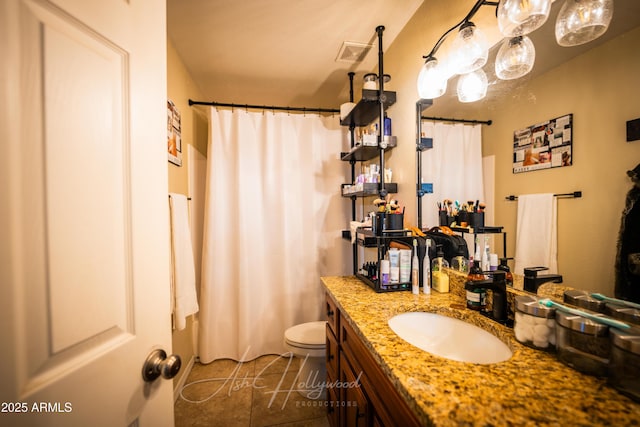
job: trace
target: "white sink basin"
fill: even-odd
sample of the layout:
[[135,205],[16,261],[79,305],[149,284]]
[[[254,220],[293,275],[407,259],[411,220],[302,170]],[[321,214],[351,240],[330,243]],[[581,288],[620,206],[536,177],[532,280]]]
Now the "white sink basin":
[[508,346],[495,336],[488,332],[476,326],[461,320],[433,313],[419,312],[409,312],[393,316],[388,322],[390,328],[400,337],[409,343],[423,350],[435,355],[452,360],[464,362],[483,364],[498,363],[509,359],[513,355]]

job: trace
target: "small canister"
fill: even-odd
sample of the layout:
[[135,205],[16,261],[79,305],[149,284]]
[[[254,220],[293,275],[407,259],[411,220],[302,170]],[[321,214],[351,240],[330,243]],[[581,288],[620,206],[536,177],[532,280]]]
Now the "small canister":
[[515,296],[515,309],[514,332],[516,338],[519,342],[532,348],[550,351],[555,350],[556,340],[556,332],[555,309],[540,305],[537,298],[530,296]]
[[600,313],[605,313],[605,308],[606,302],[591,297],[589,293],[585,291],[581,290],[566,290],[564,293],[564,302],[571,305],[582,308],[592,311]]
[[609,376],[608,383],[622,393],[628,396],[634,400],[640,402],[640,329],[634,328],[627,331],[623,331],[615,328],[610,328],[611,344],[611,355],[609,367]]
[[378,86],[377,87],[377,82],[378,76],[374,73],[367,73],[369,74],[365,74],[363,79],[364,83],[363,85],[363,89],[370,90],[377,90]]
[[640,326],[640,310],[635,308],[625,306],[613,303],[606,303],[605,310],[605,314],[606,314],[613,318],[633,325]]
[[[583,373],[601,377],[607,377],[610,352],[609,326],[592,321],[583,317],[559,311],[556,311],[556,327],[557,355],[558,359],[567,365]],[[599,316],[602,314],[594,314]]]

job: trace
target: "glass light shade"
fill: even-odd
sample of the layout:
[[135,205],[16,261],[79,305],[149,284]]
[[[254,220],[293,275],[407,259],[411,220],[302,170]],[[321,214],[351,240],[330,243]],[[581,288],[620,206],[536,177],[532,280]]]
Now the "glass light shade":
[[587,43],[599,37],[606,32],[612,17],[614,4],[613,0],[567,0],[561,8],[557,18],[555,29],[556,39],[559,45],[567,47],[571,46],[575,46]]
[[530,72],[533,67],[535,59],[535,48],[531,40],[526,36],[520,36],[509,39],[505,39],[502,43],[497,54],[495,62],[495,69],[497,77],[503,80],[508,80],[520,78]]
[[528,34],[540,27],[546,22],[549,16],[552,0],[500,0],[497,11],[498,25],[501,33],[507,37],[513,37]]
[[466,74],[481,68],[486,64],[488,56],[488,43],[483,33],[470,22],[463,24],[456,38],[453,42],[451,48],[455,73],[458,74]]
[[457,92],[459,101],[467,103],[479,100],[485,97],[486,95],[488,83],[487,77],[485,73],[481,68],[477,70],[460,76],[457,85]]
[[418,77],[418,94],[421,99],[434,99],[444,94],[447,87],[447,79],[441,65],[440,66],[436,58],[430,58],[422,67]]

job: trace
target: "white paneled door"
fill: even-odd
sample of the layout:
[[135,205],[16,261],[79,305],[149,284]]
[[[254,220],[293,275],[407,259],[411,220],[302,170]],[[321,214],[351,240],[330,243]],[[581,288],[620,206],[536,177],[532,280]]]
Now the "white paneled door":
[[0,5],[0,109],[0,403],[0,426],[173,426],[172,386],[170,379],[142,380],[143,363],[152,350],[161,349],[171,353],[166,132],[166,23],[165,0],[1,0]]

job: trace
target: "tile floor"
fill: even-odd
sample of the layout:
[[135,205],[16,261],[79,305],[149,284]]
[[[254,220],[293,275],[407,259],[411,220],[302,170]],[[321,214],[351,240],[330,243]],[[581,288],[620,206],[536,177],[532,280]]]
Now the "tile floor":
[[175,404],[175,427],[212,427],[216,426],[233,427],[266,427],[270,426],[297,427],[329,427],[323,400],[318,401],[307,399],[295,391],[289,392],[295,380],[299,364],[297,359],[291,359],[286,356],[266,355],[249,362],[238,362],[228,359],[218,360],[206,365],[195,363]]

